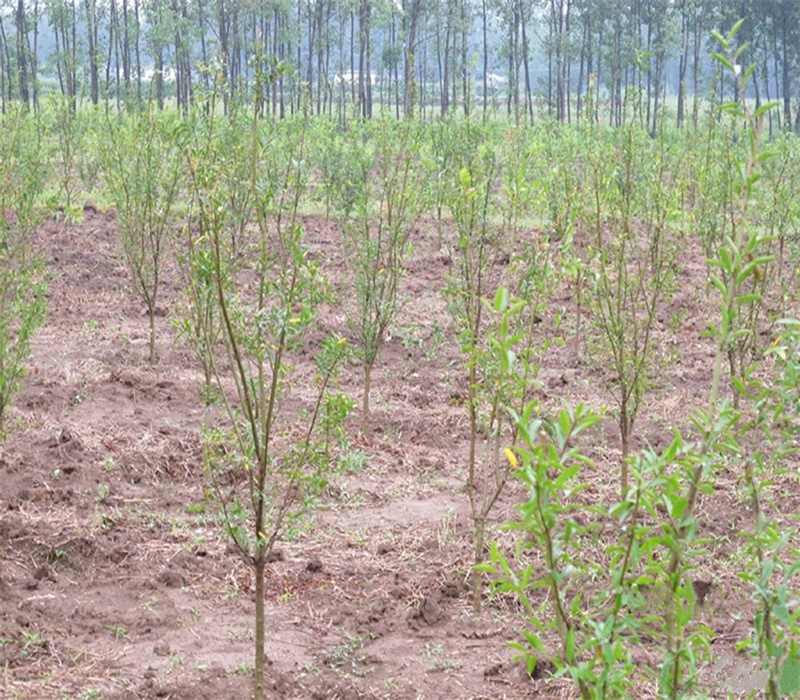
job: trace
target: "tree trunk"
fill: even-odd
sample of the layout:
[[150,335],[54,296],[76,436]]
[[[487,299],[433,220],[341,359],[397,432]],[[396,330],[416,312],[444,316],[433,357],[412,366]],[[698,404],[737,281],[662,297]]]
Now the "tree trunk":
[[27,105],[29,98],[28,55],[26,48],[27,41],[26,40],[27,33],[24,0],[18,0],[15,20],[17,32],[17,42],[16,46],[17,52],[17,66],[19,97],[21,101]]
[[483,587],[483,573],[477,570],[477,566],[484,562],[485,530],[485,519],[481,516],[475,519],[474,526],[474,565],[472,575],[472,594],[473,612],[477,614],[481,612],[482,607]]
[[587,50],[590,35],[588,19],[584,18],[581,40],[581,48],[579,58],[579,67],[578,82],[576,88],[576,119],[578,124],[581,123],[583,115],[583,91],[584,81],[588,75],[585,66],[587,60],[587,56],[591,55]]
[[90,81],[90,88],[91,100],[94,105],[99,104],[99,58],[98,35],[98,24],[96,0],[86,0],[85,6],[86,14],[86,25],[88,54]]
[[[6,77],[8,69],[10,65],[10,59],[2,17],[0,14],[0,113],[6,114]],[[2,415],[2,407],[0,407],[0,415]],[[10,75],[9,82],[10,84]]]
[[406,39],[404,61],[404,112],[407,117],[413,114],[416,95],[416,84],[414,75],[415,65],[416,39],[421,0],[407,0],[403,6],[406,13],[403,19],[406,29]]
[[131,64],[130,53],[128,15],[128,0],[122,0],[122,48],[123,79],[125,86],[125,91],[124,96],[126,100],[130,93],[131,81]]
[[693,96],[692,119],[692,128],[696,130],[698,125],[701,95],[700,97],[700,77],[701,57],[702,39],[704,31],[704,23],[705,9],[703,9],[694,24],[694,52],[693,75]]
[[134,47],[136,67],[136,80],[137,98],[140,102],[142,98],[142,84],[141,79],[142,77],[140,51],[140,39],[141,29],[139,0],[134,0],[135,37]]
[[488,102],[488,52],[487,19],[487,9],[486,0],[482,0],[482,29],[483,51],[483,118],[485,122],[487,118]]
[[255,656],[254,679],[254,700],[264,700],[266,656],[265,651],[265,586],[266,552],[262,545],[257,545],[257,550],[254,560],[255,586]]
[[677,107],[677,124],[678,128],[683,127],[685,115],[686,91],[686,76],[688,64],[689,32],[689,20],[686,14],[685,0],[681,4],[680,8],[681,22],[681,48],[679,64]]
[[782,22],[782,86],[783,108],[784,129],[788,130],[792,128],[791,109],[790,74],[789,55],[787,29],[786,8],[785,4],[781,4],[783,21]]
[[463,110],[465,117],[469,117],[471,112],[471,97],[469,87],[468,64],[467,53],[468,49],[467,42],[468,25],[466,0],[462,0],[461,7],[461,75]]
[[34,110],[38,110],[38,48],[39,26],[39,7],[38,0],[34,0],[33,35],[34,33],[33,49],[31,53],[31,72],[32,84],[33,102]]
[[[444,52],[443,59],[440,58],[441,67],[440,72],[441,77],[440,88],[440,94],[441,116],[445,117],[448,110],[449,94],[450,45],[450,21],[448,12],[448,18],[446,23],[444,39]],[[437,26],[437,45],[438,43],[439,32]]]
[[149,329],[150,333],[149,342],[149,361],[150,365],[156,365],[156,344],[155,317],[156,307],[154,302],[148,309],[149,321]]
[[526,112],[530,120],[531,126],[534,122],[534,115],[532,89],[530,73],[528,40],[526,28],[527,21],[527,17],[523,16],[521,20],[522,48],[522,57],[525,86],[525,98]]
[[370,433],[369,421],[370,405],[371,379],[373,365],[365,360],[364,369],[364,386],[362,402],[362,433],[365,437],[369,437]]

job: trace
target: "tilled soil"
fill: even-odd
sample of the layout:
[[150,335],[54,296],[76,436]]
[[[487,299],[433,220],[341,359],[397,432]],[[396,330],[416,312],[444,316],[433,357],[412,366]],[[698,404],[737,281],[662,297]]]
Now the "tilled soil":
[[[201,460],[201,369],[171,323],[181,296],[178,269],[168,268],[158,315],[158,364],[148,365],[148,321],[131,289],[117,246],[114,217],[89,207],[80,223],[47,220],[37,231],[37,244],[51,273],[47,320],[37,336],[29,373],[8,422],[14,429],[0,448],[0,662],[0,695],[10,698],[198,699],[249,698],[252,684],[253,573],[225,537],[208,494]],[[483,613],[473,614],[469,588],[471,556],[469,507],[463,485],[469,431],[463,397],[465,372],[441,293],[450,262],[431,231],[421,225],[402,286],[408,300],[390,334],[373,377],[372,439],[359,438],[357,418],[350,424],[352,466],[334,482],[313,514],[281,542],[267,575],[269,680],[272,698],[572,698],[574,691],[565,679],[530,678],[507,644],[519,639],[524,622],[510,598],[489,595]],[[685,251],[678,289],[658,320],[663,368],[637,426],[638,444],[666,445],[673,425],[686,428],[690,409],[707,397],[714,347],[703,333],[714,310],[705,294],[705,266],[696,251]],[[701,503],[699,515],[712,542],[694,577],[703,594],[699,617],[715,631],[714,649],[731,668],[708,667],[709,691],[723,690],[735,672],[752,681],[752,668],[732,655],[735,643],[748,633],[752,612],[748,592],[724,564],[738,546],[731,535],[750,524],[738,474],[730,473]],[[544,406],[581,400],[598,409],[611,402],[599,371],[567,341],[549,352],[540,375]],[[348,282],[335,222],[310,217],[304,223],[309,245],[344,300]],[[614,420],[605,418],[602,443],[585,446],[597,463],[596,478],[584,497],[599,502],[614,496],[619,445]],[[344,301],[319,319],[320,333],[347,333],[348,307]],[[496,524],[512,515],[525,492],[513,483],[493,513]],[[771,511],[789,517],[800,505],[796,483],[790,483]],[[358,400],[364,378],[355,364],[345,371],[340,386]],[[552,304],[574,314],[574,301],[566,288]],[[644,648],[641,663],[653,662]]]

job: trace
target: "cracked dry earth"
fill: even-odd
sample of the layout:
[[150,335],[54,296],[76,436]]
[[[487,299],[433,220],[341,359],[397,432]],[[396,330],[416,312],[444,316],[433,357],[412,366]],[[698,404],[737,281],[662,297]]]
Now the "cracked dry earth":
[[[89,207],[79,224],[47,220],[37,231],[37,245],[51,273],[47,320],[38,334],[23,391],[8,419],[14,430],[0,448],[0,696],[7,698],[68,698],[210,700],[251,696],[253,574],[226,539],[205,496],[200,431],[203,420],[200,367],[171,325],[181,295],[178,270],[168,268],[158,321],[158,365],[147,365],[147,319],[132,292],[116,245],[114,217]],[[507,643],[519,639],[521,620],[513,603],[502,597],[489,599],[482,614],[470,612],[470,520],[462,479],[469,430],[461,396],[463,368],[440,294],[448,264],[432,233],[420,228],[403,285],[409,299],[394,327],[373,378],[372,440],[360,440],[353,420],[351,465],[330,488],[317,510],[281,543],[267,574],[267,616],[270,694],[275,698],[477,699],[574,697],[565,679],[529,678]],[[685,422],[688,407],[706,390],[713,347],[703,337],[702,267],[686,263],[679,292],[664,315],[685,318],[678,334],[662,331],[664,347],[676,357],[642,424],[641,436],[657,446],[669,439],[668,425]],[[542,370],[542,401],[555,407],[562,399],[583,400],[598,408],[609,402],[587,366],[575,363],[568,346],[554,349]],[[717,648],[727,654],[746,629],[747,619],[733,613],[749,603],[730,575],[709,570],[703,620],[718,632]],[[304,220],[308,243],[345,300],[347,281],[335,224],[318,217]],[[618,450],[614,423],[607,421],[605,444],[589,449],[599,468],[588,499],[611,498]],[[746,517],[732,481],[704,510],[722,535]],[[339,306],[320,317],[320,332],[346,332],[347,307]],[[525,493],[515,483],[493,513],[497,523],[510,516]],[[359,367],[349,367],[340,386],[358,399],[362,378]],[[800,497],[787,496],[784,513],[796,512]],[[555,302],[570,308],[567,292]]]

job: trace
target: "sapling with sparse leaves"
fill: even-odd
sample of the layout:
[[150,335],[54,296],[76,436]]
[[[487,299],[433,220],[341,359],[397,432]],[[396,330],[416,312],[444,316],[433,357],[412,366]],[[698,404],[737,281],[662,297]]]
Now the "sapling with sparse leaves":
[[741,415],[734,433],[736,439],[729,442],[733,458],[744,466],[744,484],[752,515],[752,526],[743,534],[749,566],[739,577],[753,589],[751,597],[756,606],[751,638],[741,641],[738,648],[752,650],[762,662],[769,675],[765,692],[770,700],[793,695],[800,691],[800,608],[794,583],[800,572],[800,550],[794,545],[799,533],[796,525],[769,513],[769,505],[774,493],[777,478],[794,472],[795,466],[788,460],[797,454],[796,434],[800,413],[800,320],[788,318],[779,323],[779,334],[768,353],[773,361],[773,381],[751,380],[745,388],[751,409]]
[[764,174],[762,187],[767,191],[763,198],[764,206],[758,207],[757,212],[763,225],[765,234],[772,243],[775,258],[774,263],[763,268],[760,283],[760,294],[764,298],[773,285],[778,287],[777,309],[770,309],[776,315],[768,320],[773,322],[782,316],[789,305],[798,299],[796,293],[798,277],[796,264],[786,265],[797,260],[797,246],[800,229],[800,149],[795,138],[789,134],[784,134],[770,144],[775,156],[764,164]]
[[133,290],[145,305],[149,322],[149,363],[156,364],[156,332],[155,325],[164,260],[171,232],[173,210],[181,182],[181,162],[175,136],[176,125],[172,116],[156,110],[151,102],[145,107],[114,118],[107,113],[106,126],[106,149],[104,155],[104,172],[107,189],[116,209],[119,236],[130,275]]
[[[587,279],[590,273],[589,265],[592,255],[586,235],[576,235],[578,224],[583,231],[586,221],[584,197],[586,166],[585,150],[595,148],[598,136],[593,117],[582,121],[579,131],[551,122],[545,124],[536,132],[542,144],[533,167],[539,173],[536,203],[539,216],[547,221],[550,239],[559,244],[561,251],[561,265],[565,279],[571,284],[575,301],[574,331],[573,336],[574,361],[577,366],[585,362],[583,342]],[[594,102],[589,89],[586,106],[587,117],[594,114]]]
[[454,186],[457,182],[458,172],[462,164],[464,154],[473,152],[484,138],[490,137],[491,133],[485,125],[451,118],[446,118],[427,125],[424,131],[425,139],[422,145],[422,163],[427,200],[433,208],[439,247],[443,247],[449,243],[446,234],[450,223],[445,220],[450,207],[449,203],[455,193]]
[[330,215],[331,206],[337,216],[347,221],[364,196],[364,189],[369,181],[369,171],[372,164],[372,153],[368,141],[368,131],[365,125],[357,123],[352,124],[346,132],[341,132],[333,121],[324,121],[316,125],[313,142],[314,150],[314,162],[320,173],[327,219]]
[[83,216],[82,207],[75,201],[81,186],[77,170],[83,155],[83,148],[88,120],[77,114],[75,99],[68,97],[58,97],[54,94],[48,100],[45,114],[53,120],[52,131],[56,140],[52,150],[53,170],[58,186],[58,193],[62,200],[66,220],[78,220]]
[[373,370],[389,328],[402,305],[400,286],[410,248],[410,236],[423,210],[422,187],[420,171],[415,161],[416,133],[410,119],[398,125],[382,122],[376,126],[375,145],[375,165],[377,172],[374,178],[365,178],[361,184],[363,189],[353,219],[344,225],[342,233],[346,257],[352,275],[358,311],[350,326],[354,335],[364,372],[364,383],[362,407],[362,433],[369,435],[370,396]]
[[622,133],[621,143],[611,150],[599,139],[588,157],[591,171],[587,188],[591,194],[592,203],[587,215],[593,256],[590,273],[591,320],[596,334],[589,348],[597,365],[610,368],[610,373],[601,375],[616,405],[616,416],[621,438],[620,491],[623,499],[628,487],[628,462],[635,423],[654,369],[658,309],[668,298],[673,280],[679,240],[671,226],[672,212],[676,209],[675,192],[666,173],[668,155],[664,141],[653,142],[634,121]]
[[[514,441],[515,430],[503,406],[514,405],[520,408],[531,399],[531,392],[536,388],[539,365],[551,339],[539,326],[556,277],[546,241],[535,241],[520,258],[508,258],[502,227],[495,226],[491,219],[496,170],[493,154],[487,149],[478,149],[467,155],[458,175],[457,186],[450,191],[448,201],[454,224],[450,246],[454,255],[445,293],[449,310],[456,327],[467,374],[465,403],[469,421],[469,449],[465,483],[471,512],[474,564],[479,566],[485,559],[485,548],[490,515],[505,487],[510,471],[501,449],[503,441]],[[481,610],[483,595],[483,574],[476,568],[472,578],[473,610]]]
[[540,186],[540,180],[535,174],[535,166],[541,142],[536,140],[526,125],[511,127],[503,134],[503,150],[504,158],[500,169],[502,174],[500,190],[501,200],[499,208],[501,215],[505,241],[509,254],[514,252],[518,238],[519,231],[525,217],[532,211],[534,198]]
[[[519,520],[508,522],[505,528],[522,533],[516,557],[521,559],[527,550],[535,547],[542,555],[541,566],[527,565],[519,570],[493,543],[490,550],[491,563],[480,568],[496,575],[494,590],[514,594],[531,624],[523,633],[525,643],[511,643],[526,662],[528,672],[532,674],[538,665],[551,659],[558,671],[572,677],[581,695],[585,699],[621,695],[632,686],[634,665],[630,650],[621,643],[623,633],[637,635],[635,624],[625,616],[628,580],[638,563],[638,551],[629,544],[638,534],[633,526],[627,538],[621,538],[619,550],[611,550],[615,565],[610,570],[614,581],[606,584],[614,594],[609,610],[595,609],[593,600],[583,601],[583,582],[592,577],[606,578],[608,570],[604,564],[591,558],[592,542],[599,532],[595,520],[580,515],[585,509],[578,496],[588,485],[579,478],[582,470],[594,466],[575,444],[578,437],[597,423],[601,417],[579,404],[574,410],[563,408],[549,425],[538,417],[538,406],[532,401],[520,413],[509,411],[521,440],[515,448],[506,448],[504,457],[531,495],[519,508]],[[615,511],[619,521],[634,524],[639,502],[632,502]],[[546,634],[551,628],[557,632],[561,652],[557,653],[546,644]],[[544,602],[536,604],[533,591],[545,590]]]
[[[696,686],[698,666],[710,654],[708,629],[692,621],[697,600],[689,574],[693,562],[705,553],[695,527],[685,530],[685,488],[696,467],[711,469],[709,460],[676,432],[670,445],[660,453],[646,448],[631,459],[631,485],[624,500],[607,503],[588,502],[583,493],[592,486],[584,472],[597,469],[585,450],[596,441],[595,427],[602,416],[581,405],[559,409],[550,421],[539,417],[539,406],[533,401],[521,411],[508,410],[519,435],[515,448],[505,447],[505,457],[529,494],[505,529],[519,533],[516,553],[509,557],[493,543],[490,562],[480,568],[495,575],[494,590],[512,594],[520,603],[529,621],[521,642],[512,644],[532,673],[537,665],[552,661],[558,673],[571,677],[582,698],[629,697],[641,683],[657,683],[664,697],[683,697]],[[662,655],[660,667],[638,666],[633,652],[646,641]],[[725,439],[724,422],[707,432],[710,447]],[[669,556],[680,540],[683,556],[679,567],[672,568]],[[541,563],[532,565],[530,549]],[[553,647],[551,633],[555,633],[558,645]]]
[[[236,267],[237,237],[229,232],[239,230],[240,224],[230,222],[238,218],[228,205],[232,198],[227,189],[232,186],[241,189],[241,183],[234,183],[231,174],[241,169],[230,167],[230,157],[244,157],[244,151],[237,149],[232,153],[227,149],[226,136],[231,127],[230,123],[217,114],[217,101],[220,97],[220,89],[214,88],[203,100],[178,129],[189,175],[189,201],[187,221],[182,228],[177,257],[183,274],[184,292],[174,320],[179,335],[187,341],[202,364],[204,380],[201,392],[207,406],[215,401],[213,382],[213,356],[221,341],[221,329],[216,301],[217,290],[215,284],[220,262],[215,264],[209,240],[228,238],[228,244],[220,249],[231,251],[224,266]],[[234,271],[221,276],[224,280],[236,278]],[[245,198],[250,198],[250,192],[240,195]]]
[[[506,424],[504,413],[500,409],[506,388],[501,379],[502,368],[507,367],[510,354],[503,353],[499,356],[490,351],[487,339],[492,307],[487,308],[486,301],[492,287],[498,290],[493,311],[500,315],[508,314],[508,294],[502,283],[500,260],[502,252],[501,231],[490,223],[490,201],[496,173],[494,154],[484,149],[467,154],[458,174],[457,185],[450,193],[449,203],[454,223],[452,246],[454,260],[445,291],[451,316],[455,322],[466,363],[466,404],[470,428],[466,486],[473,522],[473,552],[476,565],[483,562],[487,515],[500,494],[508,478],[508,469],[505,460],[501,460],[499,443]],[[473,609],[478,612],[482,607],[483,579],[481,572],[473,571]]]
[[691,553],[687,547],[696,535],[697,523],[695,512],[700,494],[712,476],[714,467],[733,449],[737,451],[740,397],[747,395],[746,387],[752,376],[751,368],[742,377],[731,371],[734,398],[733,405],[721,400],[723,365],[731,356],[731,348],[754,330],[742,326],[740,312],[743,307],[757,301],[751,289],[759,267],[770,260],[759,255],[762,238],[760,232],[751,230],[749,208],[750,200],[759,177],[759,165],[766,158],[760,152],[760,139],[764,116],[774,105],[767,102],[750,113],[743,88],[755,69],[753,64],[743,72],[737,62],[747,48],[745,44],[734,50],[734,39],[742,24],[741,20],[725,35],[712,32],[722,51],[711,55],[732,75],[737,88],[735,101],[723,104],[719,107],[745,123],[747,150],[745,158],[734,171],[736,175],[733,187],[736,196],[731,215],[732,231],[724,237],[716,252],[716,256],[707,262],[720,273],[712,276],[712,285],[720,295],[720,320],[712,329],[716,349],[707,411],[696,412],[694,423],[700,437],[694,449],[696,463],[688,470],[678,503],[680,507],[678,523],[672,538],[673,543],[666,571],[665,602],[667,618],[666,660],[664,678],[669,696],[677,698],[682,690],[678,682],[685,659],[684,648],[685,641],[680,628],[680,607],[674,604],[679,595],[682,570],[686,570]]
[[[330,440],[338,434],[335,425],[346,417],[347,402],[330,403],[331,382],[348,345],[342,339],[330,338],[319,343],[314,380],[295,381],[292,360],[302,349],[320,303],[326,298],[324,279],[304,249],[302,228],[296,220],[299,201],[296,185],[303,182],[302,149],[273,152],[272,126],[262,118],[261,90],[257,89],[252,112],[249,180],[241,185],[250,188],[255,218],[254,248],[238,266],[231,265],[230,238],[224,234],[224,222],[204,221],[195,250],[206,264],[215,307],[213,317],[220,330],[195,347],[208,355],[203,361],[210,369],[221,407],[221,423],[208,431],[208,465],[227,531],[255,573],[255,637],[254,698],[264,700],[266,685],[265,572],[269,555],[283,532],[308,508],[324,487],[330,468]],[[214,216],[209,207],[215,202],[213,166],[223,161],[204,162],[201,157],[214,123],[205,117],[195,132],[186,135],[186,149],[199,220]],[[274,80],[280,67],[259,56],[256,63],[258,85]],[[298,415],[288,412],[287,401],[300,386],[306,387],[300,399],[305,407]],[[218,336],[224,349],[219,358],[213,347]]]

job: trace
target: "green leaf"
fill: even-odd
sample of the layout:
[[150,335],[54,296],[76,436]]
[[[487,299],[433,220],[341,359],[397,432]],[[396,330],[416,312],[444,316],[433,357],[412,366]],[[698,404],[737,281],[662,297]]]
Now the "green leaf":
[[581,467],[580,462],[564,469],[559,475],[553,484],[554,489],[563,489],[565,484],[573,478],[577,474]]
[[513,367],[515,363],[516,359],[516,354],[513,350],[509,349],[505,349],[503,353],[503,369],[504,373],[509,373]]
[[[737,48],[734,54],[734,58],[737,59],[750,47],[750,42],[745,42]],[[735,30],[738,31],[738,25]],[[740,23],[744,21],[740,20]]]
[[771,101],[760,105],[753,113],[753,117],[756,119],[767,112],[780,106],[780,102],[776,100]]
[[573,629],[569,629],[567,633],[564,645],[564,654],[565,660],[569,663],[574,662],[576,645],[575,634]]
[[[756,293],[750,293],[748,294],[743,294],[737,297],[737,301],[740,305],[744,305],[756,303],[760,303],[762,299],[762,296]],[[744,332],[749,333],[749,329]]]
[[495,311],[499,313],[503,313],[506,309],[508,305],[508,289],[504,287],[501,287],[497,289],[494,299],[494,307]]
[[[779,683],[781,692],[785,695],[790,695],[800,691],[800,660],[798,657],[797,650],[795,647],[785,659],[781,669]],[[794,639],[792,645],[794,647]]]
[[[712,29],[710,32],[711,36],[724,48],[727,48],[728,42],[719,31]],[[713,52],[711,55],[714,56]]]
[[[737,101],[728,101],[719,105],[718,109],[724,112],[728,112],[741,113],[741,104]],[[733,66],[727,61],[727,66],[733,71]]]

